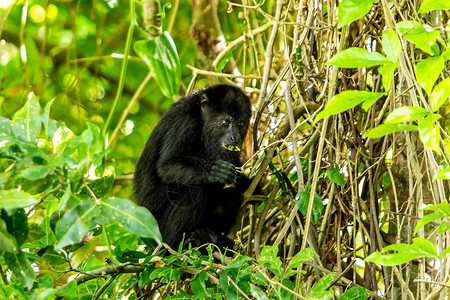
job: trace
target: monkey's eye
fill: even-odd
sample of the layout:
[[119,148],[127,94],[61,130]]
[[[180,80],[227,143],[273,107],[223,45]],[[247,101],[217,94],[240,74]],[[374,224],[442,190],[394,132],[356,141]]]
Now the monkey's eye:
[[245,126],[244,125],[244,122],[242,121],[241,121],[237,124],[241,127]]
[[230,123],[228,120],[224,120],[222,124],[223,124],[223,126],[227,127],[231,124]]

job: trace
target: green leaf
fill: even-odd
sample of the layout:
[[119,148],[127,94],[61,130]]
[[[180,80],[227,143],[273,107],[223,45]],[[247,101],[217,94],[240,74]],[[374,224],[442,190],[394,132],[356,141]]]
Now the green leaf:
[[420,219],[416,226],[414,231],[414,235],[425,225],[428,223],[438,219],[440,219],[446,217],[442,214],[438,213],[432,213],[427,215],[426,215]]
[[55,98],[51,100],[45,105],[44,112],[42,115],[42,121],[44,125],[45,133],[48,140],[51,140],[53,137],[58,128],[58,122],[50,119],[50,110]]
[[[111,191],[113,183],[114,183],[114,176],[110,175],[112,176],[105,176],[89,183],[88,186],[92,191],[96,197],[96,198],[100,199],[104,197],[105,195]],[[91,196],[86,187],[83,187],[80,192],[80,195],[86,195]]]
[[41,256],[44,261],[52,265],[60,265],[66,263],[67,261],[66,257],[61,253],[55,250],[56,249],[52,246],[50,246],[46,248],[45,252]]
[[8,136],[12,135],[12,125],[11,121],[3,117],[0,117],[0,135],[4,135]]
[[20,191],[13,189],[9,190],[0,190],[0,209],[4,208],[9,209],[21,208],[30,206],[39,202],[39,200],[33,197],[29,193],[22,191]]
[[420,120],[422,119],[429,114],[430,114],[427,110],[421,107],[406,106],[402,106],[393,110],[386,118],[384,122],[386,124],[393,124],[413,121]]
[[[316,224],[319,220],[322,214],[324,207],[321,197],[317,194],[314,195],[312,212],[311,219],[312,224]],[[302,214],[306,217],[308,209],[309,204],[310,192],[298,192],[295,198],[297,206]]]
[[314,257],[314,253],[311,248],[306,248],[304,249],[303,249],[294,256],[289,263],[288,268],[293,269],[297,268],[303,263],[308,261],[312,261]]
[[262,250],[260,256],[257,261],[261,264],[266,266],[276,273],[281,275],[282,269],[282,264],[281,260],[278,256],[278,244],[275,244],[271,246],[269,245],[265,245]]
[[448,0],[424,0],[421,5],[418,12],[421,13],[426,13],[432,10],[449,10],[450,8],[450,1]]
[[442,234],[450,230],[450,224],[444,221],[441,221],[443,222],[439,225],[438,230],[438,234]]
[[445,64],[444,63],[444,59],[441,57],[432,57],[423,60],[416,64],[416,77],[418,81],[425,91],[430,95],[432,89],[440,74],[444,68]]
[[33,284],[35,280],[36,275],[34,271],[31,266],[31,264],[26,256],[25,252],[13,253],[7,252],[4,256],[5,261],[9,268],[12,272],[15,277],[29,290],[33,287]]
[[400,64],[401,63],[388,63],[378,68],[379,73],[382,75],[382,80],[383,86],[387,94],[389,92],[392,86],[392,82],[395,70],[397,69]]
[[[401,243],[402,244],[393,244],[383,248],[382,252],[375,251],[366,258],[365,261],[375,263],[379,265],[387,266],[400,265],[420,257],[432,257],[436,258],[438,256],[437,253],[436,246],[431,242],[425,239],[421,238],[413,238],[413,243],[409,245]],[[392,252],[388,253],[388,251],[396,251]]]
[[13,252],[17,251],[17,242],[14,236],[8,232],[6,224],[4,220],[0,218],[0,252],[4,251],[9,252]]
[[338,26],[339,28],[359,19],[369,12],[376,0],[343,0],[338,7]]
[[100,211],[99,206],[92,202],[86,202],[78,205],[70,210],[57,222],[55,230],[55,235],[58,242],[54,249],[59,249],[65,246],[80,242],[80,241],[85,235],[89,229],[89,222],[95,217],[99,215]]
[[37,86],[41,84],[43,77],[41,71],[41,57],[40,52],[36,44],[36,43],[31,35],[26,35],[24,42],[24,48],[26,53],[27,59],[27,63],[29,67],[26,69],[28,77],[30,78],[31,83]]
[[320,120],[328,117],[332,115],[340,113],[352,108],[366,101],[372,102],[377,100],[383,96],[383,93],[377,93],[362,91],[357,91],[352,90],[348,91],[344,91],[332,97],[325,107],[316,117],[314,121],[314,124]]
[[402,34],[405,39],[415,44],[416,47],[420,49],[429,54],[433,54],[431,47],[435,44],[436,39],[440,33],[438,30],[433,30],[430,28],[425,28],[423,25],[416,21],[402,21],[397,24],[397,28]]
[[250,288],[251,294],[255,299],[260,300],[264,300],[268,299],[265,293],[258,287],[250,283]]
[[33,166],[23,170],[23,171],[19,173],[18,178],[24,178],[30,180],[37,180],[45,178],[48,174],[51,168],[51,166],[47,165],[43,165],[39,166]]
[[418,128],[419,128],[419,137],[426,147],[440,154],[439,142],[440,144],[440,135],[439,126],[440,125],[436,126],[435,121],[442,117],[437,114],[430,114],[421,120],[420,120]]
[[226,54],[226,55],[219,63],[215,71],[219,73],[222,72],[228,62],[232,57],[233,52],[231,51]]
[[356,68],[376,66],[388,63],[389,61],[381,54],[375,51],[374,52],[370,52],[365,49],[356,47],[351,47],[341,51],[331,58],[327,63],[338,67],[345,68]]
[[446,255],[450,254],[450,246],[448,246],[439,256],[440,259],[444,258]]
[[32,91],[28,96],[28,100],[24,106],[14,114],[12,125],[12,130],[15,136],[20,138],[26,141],[35,143],[38,139],[41,131],[41,123],[40,108],[39,103],[36,97]]
[[16,240],[19,247],[25,242],[28,236],[29,231],[28,224],[28,217],[23,208],[21,208],[16,210],[13,214],[9,215],[7,214],[3,216],[3,218],[6,224],[8,232],[14,236]]
[[169,33],[167,31],[162,34],[149,40],[143,40],[135,42],[134,47],[137,54],[144,59],[151,71],[154,75],[159,87],[166,97],[171,98],[178,93],[180,87],[181,75],[181,70],[179,57],[174,43]]
[[438,171],[435,175],[433,179],[433,180],[440,179],[446,180],[450,180],[450,166],[448,166]]
[[329,180],[334,183],[338,184],[339,186],[344,187],[345,185],[345,181],[344,176],[340,173],[338,168],[333,168],[326,171],[326,175],[328,179]]
[[385,30],[382,35],[382,43],[383,49],[387,57],[393,62],[398,62],[401,52],[402,49],[400,40],[394,30]]
[[450,77],[448,77],[436,85],[436,86],[431,94],[430,98],[430,102],[431,108],[433,112],[437,111],[448,99],[450,96]]
[[450,217],[450,206],[447,200],[443,200],[442,202],[436,205],[430,205],[425,207],[419,210],[428,211],[435,211],[440,213],[447,217]]
[[371,296],[370,295],[366,289],[360,286],[355,286],[345,291],[338,299],[339,300],[365,300],[369,298]]
[[326,289],[332,281],[336,278],[336,274],[328,274],[319,279],[319,280],[311,289],[307,295],[307,300],[311,299],[311,300],[315,299],[319,300],[326,299],[334,299],[334,294],[332,290],[328,290]]
[[380,125],[376,127],[365,132],[365,137],[371,138],[373,139],[380,138],[386,135],[394,133],[394,132],[406,130],[413,131],[418,131],[418,127],[416,125],[402,124],[380,124]]
[[142,237],[154,239],[157,243],[161,244],[162,239],[157,222],[149,210],[144,207],[139,206],[130,200],[119,198],[110,198],[101,202],[102,210],[102,216],[103,216],[113,221],[128,231]]

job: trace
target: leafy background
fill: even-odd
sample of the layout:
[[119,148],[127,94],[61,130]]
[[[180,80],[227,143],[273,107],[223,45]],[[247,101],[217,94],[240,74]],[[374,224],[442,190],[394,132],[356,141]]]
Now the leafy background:
[[[449,121],[449,31],[449,1],[248,1],[236,2],[192,1],[84,1],[9,0],[0,2],[0,264],[1,298],[52,299],[56,297],[96,299],[104,298],[235,299],[346,299],[387,298],[429,299],[449,297],[450,208]],[[250,95],[254,108],[253,124],[244,149],[249,159],[243,170],[254,180],[244,196],[244,204],[235,228],[237,253],[216,253],[212,245],[203,246],[208,256],[196,249],[170,249],[162,244],[157,224],[149,212],[132,201],[131,177],[137,160],[152,129],[172,103],[190,91],[219,82],[240,85]],[[252,195],[258,184],[263,194]]]

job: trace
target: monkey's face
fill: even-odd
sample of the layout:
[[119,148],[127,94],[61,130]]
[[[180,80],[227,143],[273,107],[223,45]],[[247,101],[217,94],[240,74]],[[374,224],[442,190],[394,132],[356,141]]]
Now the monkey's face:
[[203,111],[206,115],[204,119],[203,135],[205,143],[214,147],[216,151],[231,151],[235,152],[240,151],[248,128],[249,121],[245,117],[241,117],[237,114],[230,115],[232,114]]

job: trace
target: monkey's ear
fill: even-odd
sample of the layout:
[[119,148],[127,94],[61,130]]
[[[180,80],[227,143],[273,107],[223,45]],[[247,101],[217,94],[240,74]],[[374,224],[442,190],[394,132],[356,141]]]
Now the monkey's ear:
[[201,95],[201,105],[202,107],[206,106],[209,102],[209,100],[206,94],[204,93],[202,94]]

